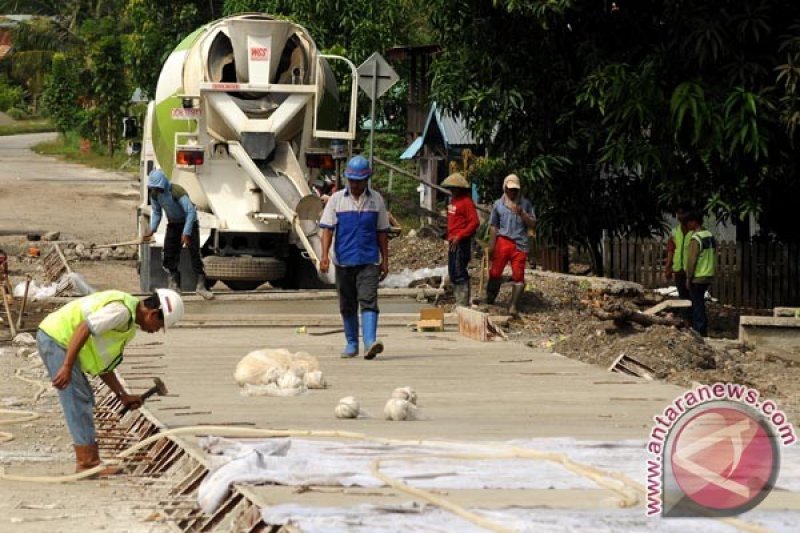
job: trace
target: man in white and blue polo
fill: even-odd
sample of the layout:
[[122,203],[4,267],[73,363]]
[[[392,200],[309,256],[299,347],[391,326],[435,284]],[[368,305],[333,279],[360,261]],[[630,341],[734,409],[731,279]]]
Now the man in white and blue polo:
[[379,311],[377,302],[378,284],[388,273],[388,233],[390,225],[384,202],[380,194],[368,187],[368,181],[372,171],[367,160],[361,156],[355,156],[348,163],[344,174],[348,181],[346,188],[335,193],[328,201],[320,221],[320,226],[323,230],[320,270],[326,273],[330,266],[329,250],[334,241],[334,262],[336,266],[336,284],[340,308],[345,330],[346,346],[341,355],[348,358],[358,356],[359,306],[361,311],[361,322],[365,359],[372,359],[384,350],[382,342],[377,340],[377,324]]

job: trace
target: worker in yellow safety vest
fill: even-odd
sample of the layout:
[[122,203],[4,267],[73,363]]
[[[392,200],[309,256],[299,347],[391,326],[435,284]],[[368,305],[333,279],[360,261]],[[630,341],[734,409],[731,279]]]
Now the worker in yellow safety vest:
[[717,257],[716,242],[712,233],[704,227],[702,213],[693,212],[686,216],[686,224],[693,233],[691,239],[686,267],[686,287],[690,294],[692,305],[692,328],[703,336],[707,336],[708,326],[705,304],[705,296],[715,274]]
[[[67,425],[73,439],[76,458],[76,473],[100,465],[93,412],[94,395],[85,374],[99,377],[128,409],[138,409],[142,403],[141,397],[127,392],[116,377],[114,370],[122,360],[124,346],[135,337],[137,326],[148,333],[171,327],[181,319],[184,309],[183,300],[174,290],[158,289],[143,301],[122,291],[112,290],[99,292],[74,300],[49,315],[40,323],[37,335],[38,350],[53,384],[57,389]],[[109,469],[104,474],[115,473]]]
[[689,206],[685,204],[678,204],[675,216],[679,224],[672,229],[670,237],[667,242],[667,258],[665,268],[665,276],[668,281],[674,278],[679,298],[685,300],[691,300],[686,281],[686,264],[692,233],[687,227],[685,218],[690,210]]

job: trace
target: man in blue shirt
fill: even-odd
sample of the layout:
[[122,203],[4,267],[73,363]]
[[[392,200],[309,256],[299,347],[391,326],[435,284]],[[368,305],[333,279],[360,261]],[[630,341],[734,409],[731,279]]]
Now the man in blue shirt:
[[327,202],[319,225],[323,229],[320,271],[325,272],[329,271],[331,261],[329,253],[335,237],[334,262],[336,266],[336,284],[340,308],[345,330],[346,346],[341,355],[348,358],[358,356],[359,310],[360,305],[362,333],[366,359],[372,359],[383,350],[383,343],[376,338],[379,311],[377,301],[378,283],[388,275],[388,233],[390,225],[384,202],[380,194],[368,187],[368,180],[372,173],[367,160],[361,156],[354,156],[348,163],[344,174],[348,181],[346,188],[335,193]]
[[490,231],[489,253],[491,264],[487,286],[486,303],[493,304],[499,292],[503,272],[507,264],[511,262],[513,286],[509,311],[513,316],[518,314],[517,304],[524,289],[524,273],[528,248],[528,230],[535,226],[535,218],[532,205],[527,199],[521,196],[520,190],[521,186],[519,178],[514,174],[510,174],[503,181],[504,195],[495,202],[489,219]]
[[159,226],[162,216],[162,211],[165,212],[168,220],[163,250],[163,266],[169,273],[168,288],[180,292],[180,279],[179,266],[181,247],[187,247],[190,252],[192,267],[197,276],[196,293],[207,299],[213,299],[213,295],[207,288],[200,248],[199,227],[196,208],[186,191],[179,185],[171,183],[161,169],[155,169],[149,174],[148,185],[151,207],[150,229],[143,237],[143,241],[149,241]]

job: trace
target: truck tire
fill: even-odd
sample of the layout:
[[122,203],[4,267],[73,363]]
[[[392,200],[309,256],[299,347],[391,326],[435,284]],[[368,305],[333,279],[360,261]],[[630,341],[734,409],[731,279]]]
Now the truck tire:
[[285,277],[279,280],[270,281],[272,285],[278,288],[289,290],[324,289],[328,289],[335,288],[335,285],[330,285],[323,282],[319,279],[318,273],[315,267],[311,261],[302,257],[298,251],[294,250],[287,259],[288,266]]
[[204,259],[205,274],[207,278],[221,281],[234,290],[244,290],[252,287],[255,282],[255,287],[265,282],[283,278],[286,273],[286,263],[281,259],[266,257],[231,257],[209,256]]
[[225,280],[224,283],[227,287],[234,291],[251,291],[257,289],[263,283],[260,281],[253,281],[231,280]]

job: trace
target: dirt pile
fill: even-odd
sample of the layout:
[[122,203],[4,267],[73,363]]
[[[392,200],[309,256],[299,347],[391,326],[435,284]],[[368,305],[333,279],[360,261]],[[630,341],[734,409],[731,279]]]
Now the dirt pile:
[[665,326],[655,325],[644,329],[631,327],[626,330],[607,329],[605,322],[591,321],[583,324],[578,324],[570,335],[553,346],[554,351],[582,361],[606,367],[610,366],[620,355],[624,354],[653,369],[657,379],[666,379],[676,373],[694,370],[712,370],[717,368],[717,351],[703,342],[702,338],[690,331]]
[[[526,275],[527,285],[520,304],[521,317],[511,320],[508,334],[510,339],[538,348],[545,348],[575,359],[607,369],[622,353],[654,369],[654,378],[687,387],[694,383],[733,382],[756,388],[764,395],[778,399],[786,411],[800,417],[800,366],[781,359],[767,352],[750,350],[729,339],[737,336],[739,310],[712,303],[707,305],[713,341],[704,340],[690,329],[664,325],[643,326],[638,324],[619,325],[609,320],[599,320],[592,312],[599,299],[602,308],[612,310],[625,308],[643,310],[657,302],[661,296],[649,292],[636,296],[618,296],[598,293],[592,278],[583,279],[538,272]],[[488,309],[491,314],[506,314],[511,284],[505,283],[496,304]]]
[[624,330],[616,328],[608,331],[606,322],[592,321],[576,325],[573,332],[553,345],[553,351],[572,358],[608,368],[622,353],[655,370],[654,377],[682,386],[690,386],[695,382],[707,384],[718,382],[731,382],[745,385],[758,389],[761,394],[783,400],[785,409],[794,412],[800,411],[797,390],[800,379],[800,366],[781,359],[767,352],[751,351],[733,342],[718,343],[720,347],[713,346],[691,330],[657,325],[644,328],[637,326]]
[[445,240],[433,238],[423,238],[412,234],[398,237],[390,241],[389,246],[390,268],[391,272],[401,271],[406,268],[413,270],[424,268],[431,268],[447,264],[447,249]]

